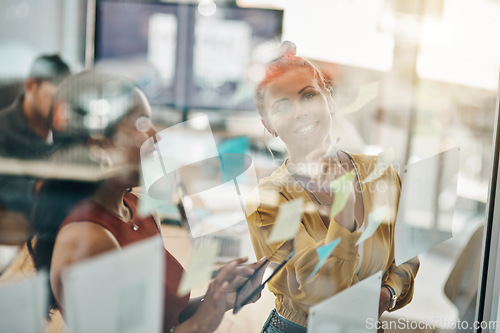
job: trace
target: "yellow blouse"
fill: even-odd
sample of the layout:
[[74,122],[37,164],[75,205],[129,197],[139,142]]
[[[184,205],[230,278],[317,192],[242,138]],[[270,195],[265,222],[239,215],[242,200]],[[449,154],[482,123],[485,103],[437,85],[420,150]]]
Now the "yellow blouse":
[[[266,240],[271,232],[280,205],[285,202],[300,198],[304,200],[304,207],[312,207],[313,203],[307,193],[295,180],[284,164],[271,175],[261,180],[259,186],[248,199],[245,206],[246,216],[255,253],[258,259],[266,255],[273,262],[279,263],[295,248],[295,254],[287,264],[269,283],[269,290],[276,295],[276,310],[287,319],[301,326],[306,326],[309,307],[347,288],[361,280],[372,275],[380,270],[384,272],[383,283],[392,287],[398,296],[398,301],[394,310],[403,307],[411,301],[413,294],[413,283],[419,267],[419,261],[416,257],[397,267],[394,262],[394,230],[399,200],[401,183],[398,173],[391,167],[387,168],[381,177],[373,181],[362,184],[364,211],[364,223],[368,224],[368,217],[370,213],[384,205],[388,206],[388,213],[373,235],[364,241],[361,266],[356,274],[360,257],[356,243],[361,234],[358,226],[352,233],[332,219],[327,229],[317,210],[304,210],[299,230],[294,239],[279,243],[267,244]],[[360,180],[365,179],[375,168],[377,156],[372,156],[348,154],[356,167]],[[326,244],[340,237],[341,241],[319,270],[313,277],[309,277],[318,262],[317,247]]]

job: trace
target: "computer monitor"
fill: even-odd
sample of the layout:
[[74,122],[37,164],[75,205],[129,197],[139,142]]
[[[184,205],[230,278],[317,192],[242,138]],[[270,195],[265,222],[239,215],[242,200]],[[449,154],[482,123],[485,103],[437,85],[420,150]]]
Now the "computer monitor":
[[149,99],[152,105],[164,105],[182,109],[253,110],[253,89],[248,80],[248,73],[253,60],[253,53],[260,45],[280,39],[282,31],[283,10],[248,8],[216,4],[215,12],[208,13],[195,4],[183,4],[159,2],[100,0],[96,4],[94,65],[98,68],[127,75],[137,82]]

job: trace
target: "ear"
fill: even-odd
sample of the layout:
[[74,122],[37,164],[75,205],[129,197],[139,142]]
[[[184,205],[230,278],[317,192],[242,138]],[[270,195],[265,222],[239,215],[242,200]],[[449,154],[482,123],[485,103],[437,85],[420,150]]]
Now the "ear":
[[55,100],[53,101],[52,110],[52,128],[56,131],[60,131],[64,130],[67,126],[67,104],[64,102],[60,100]]
[[266,129],[272,136],[276,137],[278,136],[277,134],[271,126],[262,118],[261,117],[261,121],[263,125]]
[[32,78],[28,78],[25,83],[25,91],[26,93],[30,93],[34,91],[38,86],[38,82],[34,79]]

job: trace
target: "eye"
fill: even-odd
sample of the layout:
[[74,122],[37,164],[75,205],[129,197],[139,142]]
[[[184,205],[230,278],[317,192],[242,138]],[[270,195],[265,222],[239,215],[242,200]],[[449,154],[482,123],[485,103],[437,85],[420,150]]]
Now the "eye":
[[312,99],[316,94],[313,92],[309,92],[303,95],[303,99],[307,101],[308,100]]
[[281,103],[275,107],[274,110],[275,113],[282,113],[288,111],[290,108],[290,103]]

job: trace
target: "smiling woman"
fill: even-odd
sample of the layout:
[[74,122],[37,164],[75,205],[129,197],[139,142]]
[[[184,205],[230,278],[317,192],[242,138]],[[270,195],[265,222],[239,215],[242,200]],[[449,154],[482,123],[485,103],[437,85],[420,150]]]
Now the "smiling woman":
[[[289,157],[273,174],[260,182],[257,192],[260,199],[256,203],[252,198],[246,202],[247,220],[255,252],[258,258],[278,252],[271,260],[278,263],[294,249],[296,253],[285,267],[269,282],[269,290],[276,295],[276,307],[263,328],[263,332],[306,332],[309,307],[344,290],[381,270],[384,274],[380,291],[379,314],[403,307],[412,300],[414,279],[419,267],[419,261],[417,257],[397,267],[394,262],[394,228],[400,192],[400,177],[391,166],[377,179],[366,183],[362,182],[375,167],[378,157],[351,154],[334,148],[337,142],[332,137],[332,115],[334,111],[331,86],[316,67],[305,59],[295,55],[296,50],[294,44],[285,41],[282,45],[282,56],[268,65],[265,77],[259,85],[255,94],[255,100],[263,125],[272,135],[280,138],[286,145]],[[294,239],[268,244],[267,240],[277,217],[280,205],[296,199],[303,200],[305,204],[317,208],[303,212],[299,228]],[[378,227],[371,237],[357,244],[367,222],[368,215],[384,206],[388,208]],[[334,241],[340,241],[319,269],[318,264],[317,249]],[[346,179],[352,174],[355,181],[335,187],[331,186],[333,180]],[[277,205],[261,200],[270,197],[280,198]],[[346,200],[340,209],[332,209],[335,203]],[[346,196],[342,194],[346,186],[350,186]]]

